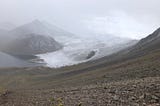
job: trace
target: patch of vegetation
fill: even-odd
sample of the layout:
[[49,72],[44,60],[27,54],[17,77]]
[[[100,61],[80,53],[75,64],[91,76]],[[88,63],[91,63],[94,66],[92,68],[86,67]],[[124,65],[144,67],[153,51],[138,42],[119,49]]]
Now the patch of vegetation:
[[5,88],[1,87],[0,88],[0,96],[6,93],[7,91]]
[[82,105],[81,101],[78,105],[78,106],[82,106]]
[[53,106],[64,106],[63,103],[63,102],[62,98],[56,98],[58,99],[52,98],[50,100]]

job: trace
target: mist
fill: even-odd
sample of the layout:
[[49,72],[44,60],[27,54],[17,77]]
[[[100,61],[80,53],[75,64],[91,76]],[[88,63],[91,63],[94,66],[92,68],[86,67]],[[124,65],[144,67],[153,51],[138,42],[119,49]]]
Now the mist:
[[0,18],[1,16],[0,24],[1,28],[6,28],[6,23],[10,24],[8,28],[9,30],[13,27],[18,26],[31,21],[37,19],[51,23],[75,34],[81,36],[88,36],[92,37],[93,33],[100,34],[114,34],[112,35],[135,39],[139,39],[144,37],[151,33],[154,30],[159,27],[160,21],[159,16],[160,18],[160,10],[159,6],[160,2],[159,0],[135,0],[133,1],[123,0],[96,0],[42,0],[6,0],[0,0]]
[[141,0],[128,1],[128,0],[66,0],[14,0],[6,0],[4,1],[0,0],[0,38],[1,36],[0,45],[0,51],[13,55],[30,55],[38,56],[41,63],[41,59],[45,61],[49,67],[59,67],[76,64],[104,57],[136,44],[139,40],[147,36],[159,27],[160,23],[160,10],[159,6],[160,2],[159,0]]

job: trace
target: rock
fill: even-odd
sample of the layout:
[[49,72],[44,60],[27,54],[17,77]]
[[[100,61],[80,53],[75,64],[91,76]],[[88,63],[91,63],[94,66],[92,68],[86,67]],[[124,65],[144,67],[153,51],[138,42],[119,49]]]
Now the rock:
[[160,100],[160,98],[155,95],[151,95],[152,101],[151,99],[151,103],[158,103]]
[[115,95],[114,97],[113,95],[113,100],[116,101],[117,101],[121,98],[119,96]]
[[107,87],[104,87],[104,89],[107,89]]
[[145,94],[144,94],[140,96],[139,99],[144,99],[145,98]]
[[141,106],[137,103],[134,103],[131,105],[136,106]]
[[112,89],[111,90],[110,88],[109,93],[114,94],[116,93],[116,90]]
[[86,58],[87,59],[89,59],[93,57],[96,53],[96,51],[91,51]]
[[133,96],[128,99],[130,100],[136,100],[136,97]]

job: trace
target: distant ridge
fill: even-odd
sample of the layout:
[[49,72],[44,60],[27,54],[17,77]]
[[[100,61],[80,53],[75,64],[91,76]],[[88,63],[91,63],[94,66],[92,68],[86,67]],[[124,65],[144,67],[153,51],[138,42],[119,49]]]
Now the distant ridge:
[[[141,39],[139,42],[134,45],[124,49],[116,53],[112,54],[108,56],[106,56],[96,60],[87,62],[86,63],[82,63],[82,67],[84,64],[88,67],[86,68],[83,67],[83,71],[87,70],[88,71],[93,69],[106,67],[111,65],[114,64],[120,63],[125,61],[129,61],[129,60],[141,57],[145,56],[143,55],[151,54],[157,51],[160,51],[160,28],[159,28],[151,34],[145,38]],[[81,66],[80,64],[79,66]]]
[[[155,51],[156,50],[160,50],[160,28],[159,28],[151,34],[147,36],[148,37],[142,39],[136,44],[130,47],[119,52],[115,54],[111,55],[111,58],[112,58],[113,56],[116,61],[116,57],[118,59],[123,59],[134,58],[150,53]],[[110,57],[107,57],[109,58],[110,58]]]

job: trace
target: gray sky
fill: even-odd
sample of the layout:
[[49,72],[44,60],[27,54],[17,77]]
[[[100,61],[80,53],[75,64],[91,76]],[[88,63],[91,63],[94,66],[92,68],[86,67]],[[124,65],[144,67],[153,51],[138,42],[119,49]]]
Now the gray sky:
[[0,0],[0,23],[5,22],[10,22],[18,25],[29,22],[35,19],[45,20],[63,28],[79,35],[85,35],[88,33],[92,32],[100,34],[112,34],[118,36],[134,38],[138,39],[144,37],[153,31],[160,26],[160,0]]

